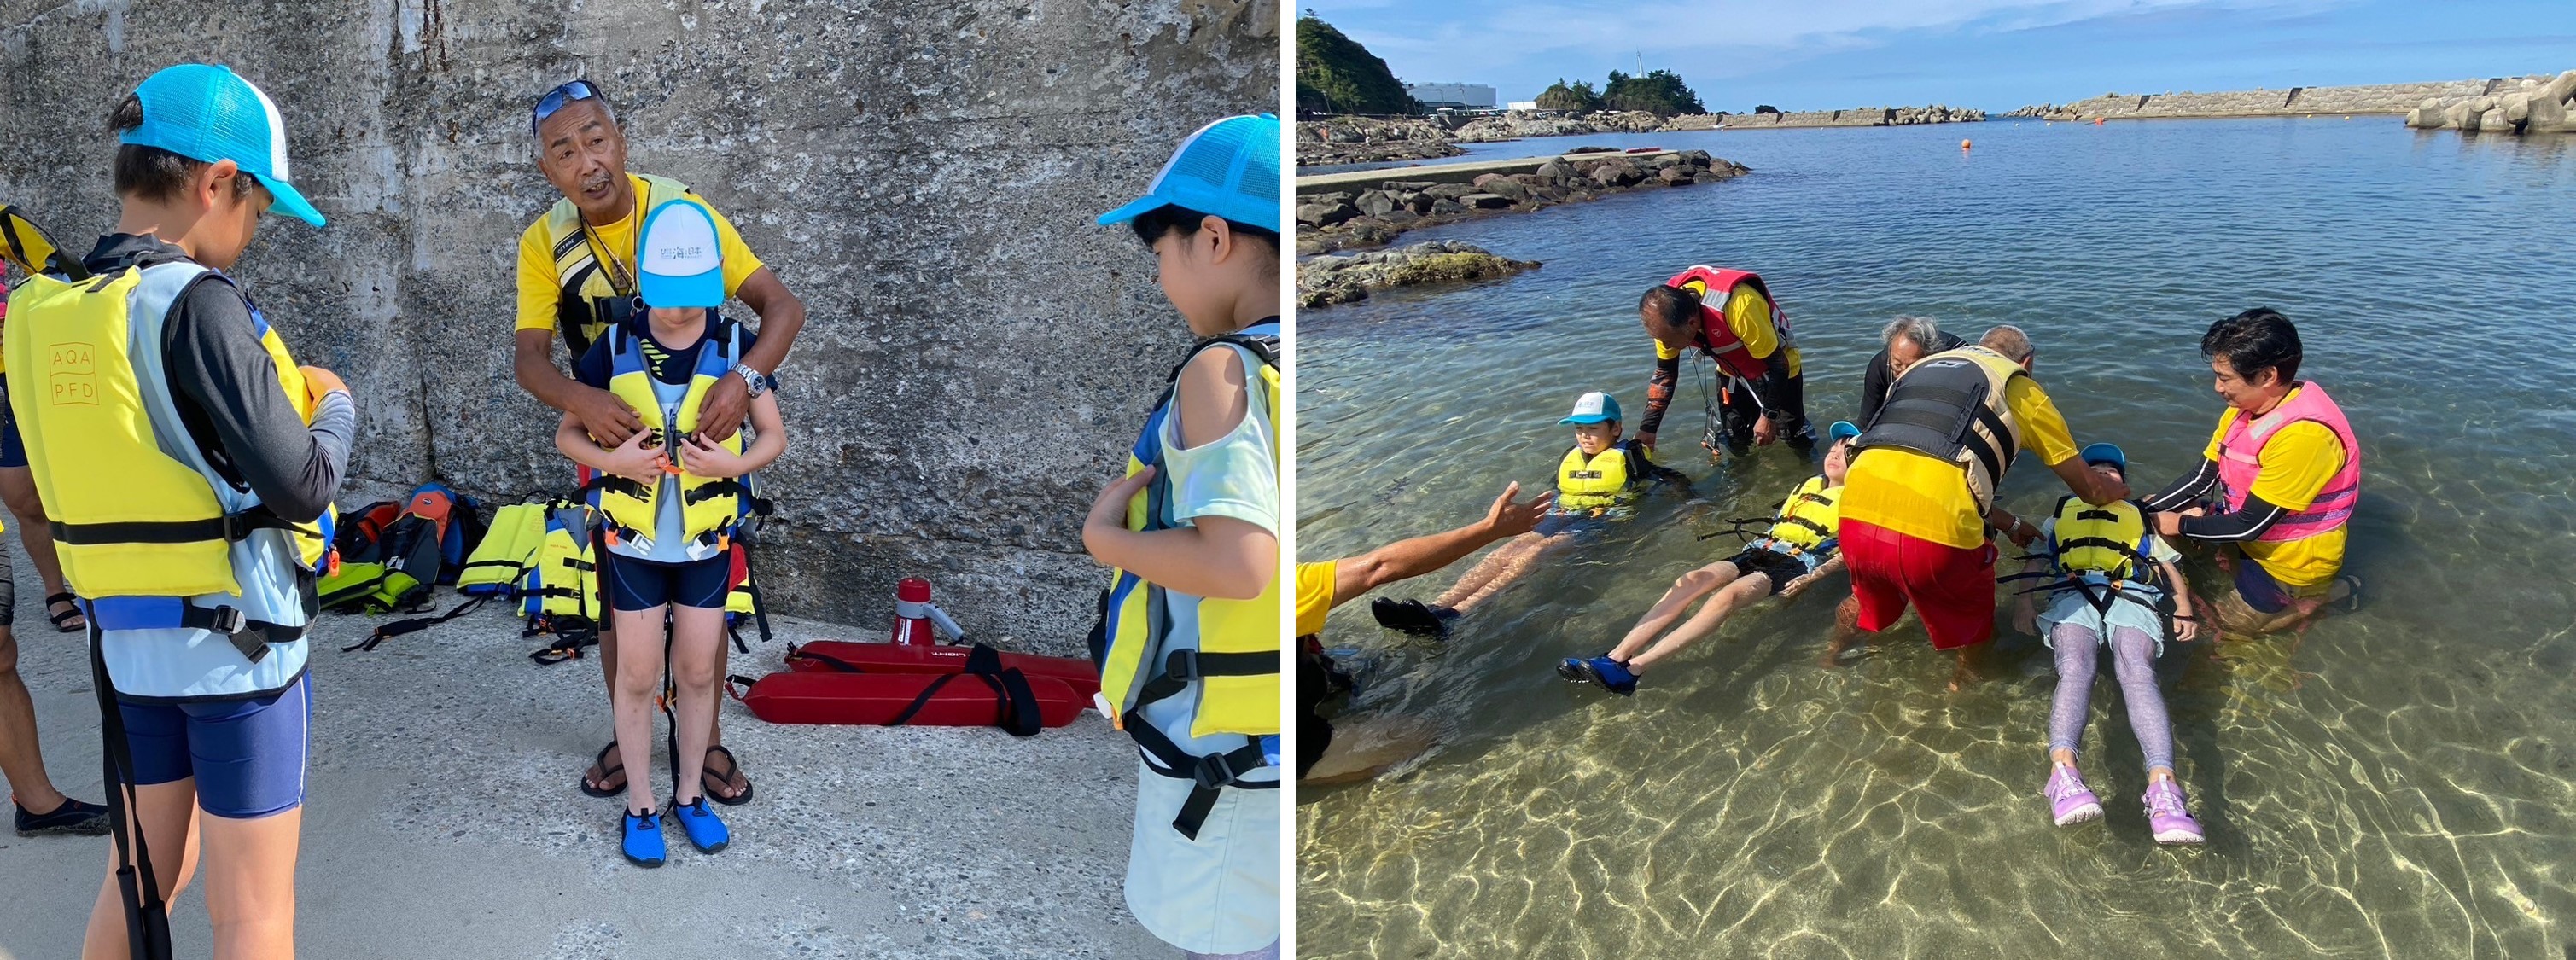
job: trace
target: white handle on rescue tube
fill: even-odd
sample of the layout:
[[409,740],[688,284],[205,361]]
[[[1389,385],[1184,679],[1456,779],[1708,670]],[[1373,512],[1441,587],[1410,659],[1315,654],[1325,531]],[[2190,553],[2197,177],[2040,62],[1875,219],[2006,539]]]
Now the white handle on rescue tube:
[[962,641],[965,636],[959,625],[942,610],[934,604],[925,603],[920,605],[936,629],[953,642]]

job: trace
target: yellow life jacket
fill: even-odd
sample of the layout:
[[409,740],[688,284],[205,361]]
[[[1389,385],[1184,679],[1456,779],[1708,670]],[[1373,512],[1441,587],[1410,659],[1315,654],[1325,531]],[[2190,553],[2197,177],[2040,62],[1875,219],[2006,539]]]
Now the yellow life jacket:
[[559,500],[543,505],[543,528],[535,560],[523,572],[518,590],[523,614],[533,619],[577,618],[594,622],[602,618],[590,524],[592,513],[586,504]]
[[1819,551],[1838,538],[1838,503],[1842,488],[1838,486],[1827,487],[1825,477],[1819,475],[1806,481],[1784,501],[1766,536],[1770,539],[1809,552]]
[[[573,357],[585,355],[591,343],[639,315],[633,306],[638,283],[630,268],[599,248],[593,231],[587,228],[579,210],[568,197],[557,201],[540,220],[555,263],[558,282],[557,327]],[[688,188],[678,181],[646,174],[632,174],[644,184],[637,194],[636,211],[652,211],[657,197],[665,199],[688,195]],[[627,263],[641,262],[628,251]],[[637,243],[641,240],[641,226],[636,231]]]
[[505,595],[511,593],[527,568],[535,562],[544,540],[546,504],[529,502],[502,506],[497,509],[484,537],[466,560],[457,577],[457,587],[460,593],[471,595]]
[[[110,673],[123,693],[178,699],[263,693],[289,686],[302,671],[304,625],[310,621],[313,572],[327,565],[332,512],[311,523],[287,522],[215,470],[183,420],[166,377],[163,329],[179,298],[204,277],[231,282],[206,266],[178,259],[76,279],[37,273],[12,292],[1,354],[20,375],[9,401],[26,446],[31,473],[51,520],[56,550],[69,588],[89,602],[91,620],[106,635],[203,630],[226,634],[236,660],[220,644],[102,643]],[[275,368],[276,385],[307,423],[313,416],[300,369],[258,307],[250,306],[254,327]],[[286,645],[287,656],[273,658],[270,645]]]
[[1622,441],[1592,457],[1585,457],[1579,446],[1569,449],[1559,463],[1556,507],[1566,511],[1587,511],[1616,505],[1646,480],[1645,455],[1641,446],[1634,441]]
[[[1219,787],[1276,788],[1276,780],[1241,780],[1242,775],[1274,765],[1282,708],[1279,667],[1283,627],[1280,599],[1289,565],[1283,563],[1259,595],[1251,600],[1195,598],[1196,649],[1164,649],[1171,620],[1168,605],[1184,601],[1127,571],[1116,570],[1102,600],[1102,619],[1093,636],[1094,655],[1103,662],[1101,701],[1112,722],[1135,738],[1148,768],[1162,775],[1199,783],[1173,827],[1193,839]],[[1170,491],[1161,434],[1175,404],[1169,384],[1131,451],[1128,475],[1157,466],[1158,476],[1128,504],[1126,527],[1131,530],[1164,529]],[[1247,366],[1247,379],[1257,383],[1274,464],[1279,463],[1278,426],[1282,393],[1277,355],[1279,326],[1274,321],[1199,343],[1189,355],[1214,347],[1235,347],[1260,361]],[[1186,730],[1162,731],[1142,715],[1145,706],[1174,696],[1195,696]],[[1193,738],[1241,735],[1244,745],[1199,756],[1182,749],[1174,732]]]
[[[591,502],[605,516],[606,545],[620,553],[641,557],[652,553],[655,537],[679,535],[686,561],[717,557],[729,549],[736,525],[755,505],[751,478],[711,478],[689,473],[680,439],[697,431],[699,410],[711,386],[734,369],[740,352],[739,327],[713,317],[683,395],[677,403],[662,402],[641,348],[643,318],[639,317],[612,334],[610,391],[636,411],[646,431],[664,445],[678,473],[677,493],[682,503],[682,531],[657,530],[662,498],[673,484],[645,484],[604,473],[589,483]],[[738,455],[744,448],[744,436],[739,430],[718,445]]]
[[1858,439],[1858,450],[1890,446],[1961,464],[1979,515],[1991,509],[1995,488],[2013,462],[2022,442],[2021,427],[2005,399],[2010,380],[2028,375],[2019,364],[1983,346],[1971,345],[1930,355],[1916,362],[1893,384],[1878,413]]
[[2055,515],[2050,547],[2059,568],[2068,574],[2099,573],[2111,579],[2144,581],[2151,575],[2146,554],[2149,529],[2141,511],[2134,503],[2123,501],[2097,507],[2073,496],[2061,497]]

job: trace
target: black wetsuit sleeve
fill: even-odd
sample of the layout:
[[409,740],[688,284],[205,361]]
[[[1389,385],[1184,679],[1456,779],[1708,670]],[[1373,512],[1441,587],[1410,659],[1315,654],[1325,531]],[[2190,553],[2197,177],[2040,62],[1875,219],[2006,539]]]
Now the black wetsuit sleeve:
[[2220,482],[2216,463],[2205,458],[2197,463],[2193,471],[2177,479],[2163,490],[2140,501],[2142,507],[2151,512],[2173,511],[2188,507]]
[[2288,513],[2284,508],[2269,504],[2257,497],[2249,494],[2241,508],[2231,513],[2215,516],[2182,518],[2180,528],[2182,534],[2193,539],[2211,541],[2248,541],[2258,538]]
[[231,285],[211,275],[191,285],[164,329],[165,371],[182,418],[220,475],[256,493],[268,510],[291,522],[307,522],[319,517],[331,503],[342,480],[355,425],[354,406],[334,410],[330,404],[309,428],[279,385],[277,368],[257,333],[247,300]]
[[1863,389],[1860,400],[1858,425],[1866,429],[1884,402],[1890,385],[1887,373],[1889,356],[1884,348],[1871,358],[1865,369]]
[[1648,386],[1646,412],[1638,422],[1637,431],[1646,434],[1656,434],[1670,404],[1678,381],[1681,358],[1678,354],[1670,358],[1659,357]]

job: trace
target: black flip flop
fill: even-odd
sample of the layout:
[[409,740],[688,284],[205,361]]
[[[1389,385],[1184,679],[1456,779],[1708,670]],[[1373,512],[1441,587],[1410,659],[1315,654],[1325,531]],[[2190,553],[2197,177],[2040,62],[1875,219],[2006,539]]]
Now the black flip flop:
[[[45,597],[45,604],[49,611],[47,616],[59,633],[77,633],[87,630],[86,616],[79,604],[77,595],[69,592],[60,592]],[[69,609],[54,613],[51,608],[59,604],[70,604]],[[81,625],[75,626],[67,625],[66,620],[79,619],[83,621]]]
[[577,779],[577,788],[585,795],[596,798],[610,798],[625,794],[627,785],[623,781],[624,772],[622,762],[614,767],[605,766],[605,760],[609,752],[617,748],[617,744],[613,739],[609,744],[603,746],[595,757],[593,767],[601,770],[599,779],[604,782],[611,777],[618,777],[622,781],[613,787],[593,787],[587,774]]
[[[727,763],[727,772],[719,775],[711,765],[702,765],[702,789],[705,799],[727,806],[738,806],[748,802],[754,797],[753,785],[747,776],[742,776],[743,789],[739,794],[729,798],[718,793],[718,789],[731,789],[733,776],[741,776],[739,760],[725,746],[711,744],[707,752],[709,759],[719,753],[723,753]],[[710,777],[715,778],[713,783],[707,782]]]

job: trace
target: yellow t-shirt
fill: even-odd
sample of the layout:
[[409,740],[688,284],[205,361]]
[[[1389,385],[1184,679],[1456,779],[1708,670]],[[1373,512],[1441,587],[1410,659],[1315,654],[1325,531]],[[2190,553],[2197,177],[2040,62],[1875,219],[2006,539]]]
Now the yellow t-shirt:
[[[2312,421],[2301,421],[2279,428],[2258,452],[2259,470],[2249,494],[2290,511],[2305,510],[2341,470],[2347,455],[2333,429]],[[2291,541],[2242,541],[2243,551],[2284,587],[2300,594],[2326,588],[2339,571],[2344,556],[2348,527],[2340,527],[2324,533]],[[2239,412],[2231,407],[2223,413],[2203,456],[2213,461],[2220,460],[2220,441]]]
[[[556,325],[561,293],[561,281],[542,216],[524,231],[518,246],[517,330],[552,330]],[[764,265],[745,244],[735,227],[704,198],[692,192],[683,196],[706,206],[713,220],[720,251],[726,295],[736,294],[741,284]],[[629,217],[617,223],[591,228],[608,255],[616,260],[631,282],[636,275],[635,256],[638,234],[648,212],[643,201],[649,189],[642,178],[630,173],[628,177],[638,201]],[[596,274],[585,283],[584,294],[595,297],[612,296],[613,288],[604,276]],[[656,204],[672,198],[653,197]]]
[[[1862,451],[1851,463],[1840,505],[1841,519],[1865,522],[1901,534],[1962,549],[1973,549],[1985,543],[1984,516],[1977,510],[1963,465],[1908,450],[1879,447]],[[2063,417],[2041,387],[2027,376],[2015,376],[2007,382],[2004,400],[2020,426],[2022,448],[2053,468],[2079,453]]]
[[[1724,308],[1730,330],[1746,345],[1749,355],[1757,359],[1767,358],[1779,345],[1779,335],[1772,322],[1771,311],[1764,297],[1747,284],[1735,288]],[[1793,347],[1786,355],[1789,376],[1796,377],[1802,373],[1800,352]],[[1656,340],[1655,349],[1658,360],[1670,360],[1680,357],[1681,353]]]
[[1338,574],[1336,560],[1318,563],[1298,563],[1295,569],[1296,579],[1295,635],[1300,637],[1320,633],[1335,600],[1336,579]]

